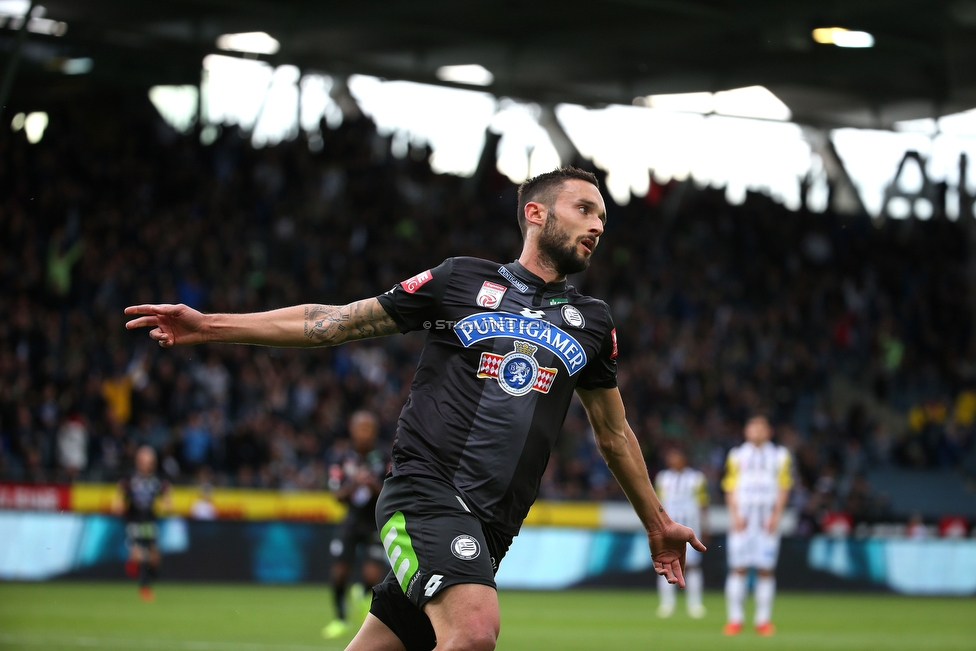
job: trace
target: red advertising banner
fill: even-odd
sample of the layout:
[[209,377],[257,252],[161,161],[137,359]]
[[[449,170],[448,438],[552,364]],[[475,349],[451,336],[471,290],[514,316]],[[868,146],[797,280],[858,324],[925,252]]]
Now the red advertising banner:
[[28,484],[22,483],[0,482],[0,509],[43,511],[52,511],[71,510],[71,490],[69,485],[53,484]]

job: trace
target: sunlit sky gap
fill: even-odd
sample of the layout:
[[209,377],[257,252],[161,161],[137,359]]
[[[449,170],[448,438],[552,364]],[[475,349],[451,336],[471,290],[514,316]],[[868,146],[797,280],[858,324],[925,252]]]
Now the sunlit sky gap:
[[[791,122],[789,108],[765,88],[759,86],[714,93],[659,95],[637,99],[634,106],[612,105],[598,110],[564,103],[555,108],[556,119],[578,151],[607,173],[607,191],[618,205],[647,193],[651,177],[658,181],[693,179],[698,185],[723,188],[730,203],[741,203],[749,191],[763,192],[793,210],[801,206],[800,180],[807,177],[814,182],[806,203],[813,210],[824,210],[827,202],[826,175],[801,126]],[[433,170],[467,177],[474,173],[484,147],[486,130],[498,134],[497,168],[516,183],[563,163],[546,129],[539,124],[542,112],[538,105],[497,97],[487,92],[352,75],[346,83],[360,110],[374,121],[381,135],[390,136],[393,155],[405,156],[410,146],[430,146]],[[342,112],[332,96],[334,79],[325,74],[305,74],[289,64],[275,68],[263,61],[211,54],[204,59],[199,109],[193,87],[155,87],[149,95],[162,116],[179,131],[187,132],[195,122],[198,111],[205,124],[241,127],[257,148],[296,138],[300,132],[317,133],[323,119],[329,129],[341,124]],[[829,135],[870,215],[882,213],[884,192],[907,150],[917,150],[926,160],[926,172],[931,180],[959,186],[958,155],[967,151],[971,161],[967,181],[970,193],[976,192],[976,110],[932,120],[917,120],[896,124],[896,130],[837,129]]]

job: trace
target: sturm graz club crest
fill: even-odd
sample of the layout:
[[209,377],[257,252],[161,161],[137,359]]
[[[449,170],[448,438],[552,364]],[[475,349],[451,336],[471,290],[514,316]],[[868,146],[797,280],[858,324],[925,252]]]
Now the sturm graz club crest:
[[462,534],[458,536],[452,541],[451,548],[452,553],[458,558],[462,560],[473,560],[480,555],[481,547],[478,541],[472,536]]
[[582,314],[575,306],[569,305],[564,305],[561,309],[561,314],[565,324],[578,328],[584,328],[585,322]]
[[547,394],[558,371],[554,368],[540,367],[533,356],[539,347],[524,341],[515,340],[514,350],[503,356],[488,352],[482,353],[477,376],[481,378],[495,378],[502,389],[507,393],[514,396],[522,396],[534,390]]

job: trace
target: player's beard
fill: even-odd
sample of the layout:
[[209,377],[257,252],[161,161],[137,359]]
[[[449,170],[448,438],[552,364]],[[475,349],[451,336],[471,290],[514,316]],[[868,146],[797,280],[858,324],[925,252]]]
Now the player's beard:
[[578,240],[573,242],[563,229],[558,227],[559,220],[556,215],[554,210],[550,207],[549,216],[538,239],[538,246],[543,262],[561,276],[582,272],[588,268],[590,259],[579,254],[577,250]]

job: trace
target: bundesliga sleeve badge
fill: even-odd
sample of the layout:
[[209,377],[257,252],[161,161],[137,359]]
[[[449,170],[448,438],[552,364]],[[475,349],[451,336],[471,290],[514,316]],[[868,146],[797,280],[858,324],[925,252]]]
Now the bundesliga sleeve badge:
[[407,292],[411,294],[415,293],[419,288],[434,278],[430,270],[427,270],[411,278],[406,280],[401,283],[402,288]]
[[507,290],[507,287],[488,281],[485,281],[476,298],[476,304],[481,307],[494,310],[500,306],[502,299]]

